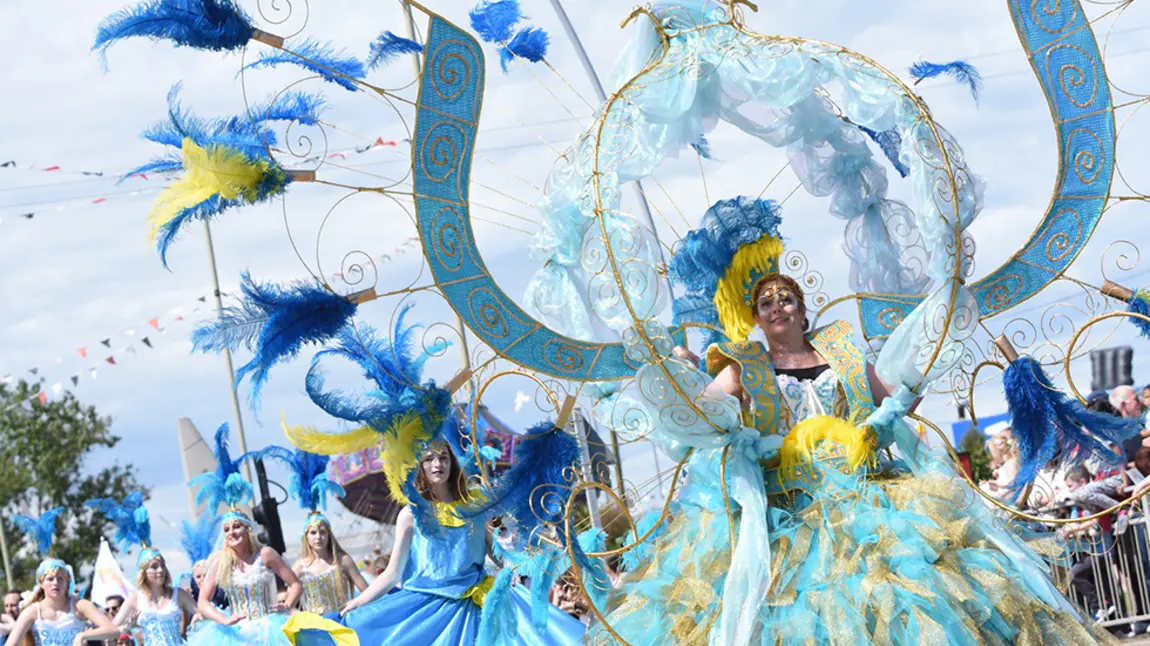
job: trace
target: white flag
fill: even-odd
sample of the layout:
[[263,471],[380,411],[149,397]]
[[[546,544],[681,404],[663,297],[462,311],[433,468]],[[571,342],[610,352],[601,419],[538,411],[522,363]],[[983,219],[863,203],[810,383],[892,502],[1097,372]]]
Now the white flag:
[[90,600],[102,607],[109,596],[118,595],[126,599],[134,589],[133,585],[126,579],[119,565],[116,561],[107,542],[102,539],[92,578]]

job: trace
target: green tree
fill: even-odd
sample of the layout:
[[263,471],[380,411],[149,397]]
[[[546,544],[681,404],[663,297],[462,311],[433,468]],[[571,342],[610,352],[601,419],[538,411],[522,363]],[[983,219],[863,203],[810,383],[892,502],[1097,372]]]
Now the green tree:
[[976,482],[992,479],[993,475],[990,465],[991,457],[986,446],[986,438],[981,431],[972,427],[963,437],[960,443],[960,450],[968,454],[970,458],[972,479]]
[[[6,520],[14,514],[37,515],[58,505],[66,508],[57,525],[56,556],[70,564],[81,579],[80,570],[90,570],[97,555],[101,536],[110,535],[112,525],[102,516],[83,506],[84,501],[97,497],[121,498],[134,491],[145,490],[137,480],[134,466],[117,464],[98,470],[86,468],[86,459],[93,450],[115,447],[121,439],[110,430],[111,419],[99,415],[94,407],[83,405],[70,393],[42,404],[36,397],[43,385],[21,381],[10,388],[0,384],[0,514]],[[8,538],[14,581],[25,590],[34,584],[35,570],[41,559],[32,540],[24,536],[8,521],[2,526]]]

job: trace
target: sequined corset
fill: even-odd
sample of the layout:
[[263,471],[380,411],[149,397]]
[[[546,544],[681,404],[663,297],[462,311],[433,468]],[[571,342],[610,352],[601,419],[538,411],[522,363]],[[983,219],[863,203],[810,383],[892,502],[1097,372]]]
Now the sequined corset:
[[262,564],[262,559],[259,559],[244,572],[232,570],[230,584],[223,587],[229,599],[229,608],[232,613],[244,613],[249,620],[255,621],[270,614],[269,608],[273,603],[276,590],[276,581],[274,573]]
[[73,646],[76,636],[84,631],[84,624],[75,614],[75,607],[73,602],[70,612],[53,621],[44,620],[39,617],[40,609],[38,604],[37,609],[38,617],[33,626],[36,646]]
[[326,613],[337,611],[351,598],[349,581],[344,576],[337,582],[337,565],[320,574],[304,573],[299,577],[302,587],[301,606],[303,610],[322,615]]
[[169,604],[160,609],[140,609],[137,622],[143,634],[144,644],[163,646],[176,646],[184,643],[181,634],[182,616],[178,600],[178,590],[174,590]]

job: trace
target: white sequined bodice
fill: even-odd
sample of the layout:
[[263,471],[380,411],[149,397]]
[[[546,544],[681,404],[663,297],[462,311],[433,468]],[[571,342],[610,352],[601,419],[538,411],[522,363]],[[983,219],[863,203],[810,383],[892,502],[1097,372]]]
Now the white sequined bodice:
[[248,619],[254,621],[270,614],[269,608],[274,602],[276,591],[276,575],[262,563],[262,558],[253,563],[243,572],[233,569],[229,585],[223,587],[230,604],[229,608],[231,613],[245,613]]
[[143,634],[145,645],[176,646],[184,643],[181,633],[182,616],[178,600],[178,590],[174,590],[169,603],[162,608],[140,608],[137,622]]
[[299,576],[302,588],[301,609],[322,615],[326,613],[337,611],[351,598],[349,582],[346,577],[340,577],[338,583],[336,578],[337,566],[333,566],[321,574],[314,574],[305,572]]
[[36,646],[73,646],[77,635],[84,631],[84,623],[75,614],[74,602],[69,613],[65,614],[52,621],[45,620],[39,617],[40,607],[37,607],[37,618],[33,625],[33,631]]
[[838,379],[833,369],[827,369],[814,379],[801,379],[785,374],[777,374],[776,379],[780,400],[786,409],[781,416],[781,432],[785,434],[798,423],[808,418],[823,415],[835,415],[838,400],[841,396]]

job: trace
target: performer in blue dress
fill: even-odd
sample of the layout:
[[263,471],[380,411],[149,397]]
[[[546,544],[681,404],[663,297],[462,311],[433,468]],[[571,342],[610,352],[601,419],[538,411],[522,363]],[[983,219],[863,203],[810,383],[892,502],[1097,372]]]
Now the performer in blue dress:
[[[76,597],[75,578],[71,566],[51,555],[57,517],[65,510],[62,506],[45,512],[37,519],[15,514],[11,519],[15,525],[34,539],[39,550],[45,557],[36,570],[37,584],[31,600],[19,615],[6,640],[5,646],[21,646],[26,635],[31,633],[35,646],[76,646],[90,639],[94,640],[119,636],[120,629],[90,601]],[[86,627],[90,621],[92,628]]]
[[151,646],[179,646],[185,643],[184,636],[188,624],[196,612],[196,603],[188,592],[175,586],[163,555],[151,545],[151,530],[148,512],[143,505],[143,494],[138,492],[126,497],[122,504],[111,498],[89,500],[85,504],[104,513],[117,527],[116,538],[120,548],[126,551],[137,544],[141,547],[137,562],[136,590],[129,595],[114,618],[116,625],[127,627],[135,623],[145,643]]
[[[704,286],[729,341],[710,346],[705,361],[712,383],[695,370],[696,357],[680,349],[682,361],[668,360],[668,374],[695,379],[699,392],[693,401],[709,415],[659,418],[655,399],[634,394],[632,402],[660,421],[664,439],[694,441],[718,426],[730,437],[687,457],[688,479],[669,515],[639,546],[612,609],[590,629],[592,639],[626,639],[629,643],[818,644],[1087,644],[1109,636],[1089,626],[1049,579],[1049,568],[1029,544],[1001,526],[956,476],[949,458],[933,453],[903,421],[886,425],[873,422],[876,405],[890,393],[853,342],[850,326],[842,321],[808,332],[803,291],[794,280],[779,274],[779,208],[774,202],[740,198],[720,202],[707,212],[699,229],[690,233],[671,264],[672,276],[684,284]],[[664,376],[652,373],[644,392],[670,392]],[[903,459],[891,459],[883,449],[895,443]],[[767,343],[747,338],[757,327]]]
[[[344,622],[354,629],[364,644],[450,646],[475,644],[478,640],[482,607],[495,579],[485,573],[484,562],[490,546],[489,535],[484,522],[460,520],[454,509],[466,499],[462,490],[462,474],[458,461],[446,443],[434,445],[421,454],[415,486],[433,506],[439,526],[432,528],[417,520],[411,504],[398,515],[395,541],[388,567],[366,590],[343,608]],[[530,603],[526,595],[519,592],[509,597],[516,606],[518,637],[515,643],[526,646],[543,644],[572,645],[582,643],[584,625],[553,607],[546,632],[538,632],[532,624]]]

